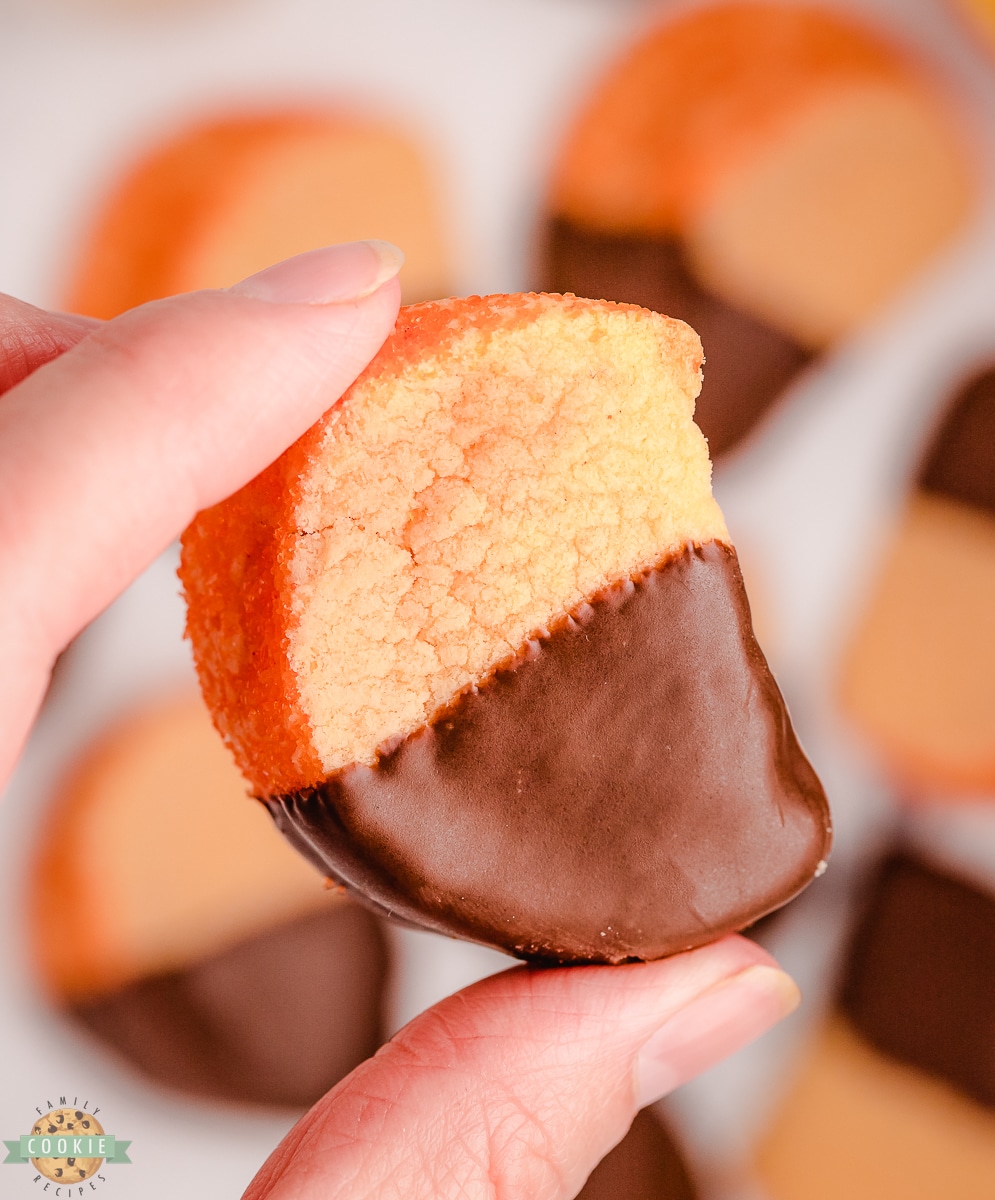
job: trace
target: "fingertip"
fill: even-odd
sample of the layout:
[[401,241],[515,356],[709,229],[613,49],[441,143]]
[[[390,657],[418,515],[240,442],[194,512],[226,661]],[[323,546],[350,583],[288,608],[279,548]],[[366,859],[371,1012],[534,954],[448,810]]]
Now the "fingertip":
[[[364,1184],[355,1194],[375,1195],[380,1182],[405,1163],[424,1162],[430,1187],[434,1171],[458,1170],[482,1189],[489,1186],[510,1194],[536,1194],[536,1188],[576,1190],[603,1155],[622,1138],[636,1111],[766,1030],[797,1003],[797,989],[759,945],[732,935],[700,949],[653,963],[567,968],[517,967],[482,981],[417,1018],[319,1104],[262,1171],[249,1194],[255,1200],[317,1200],[345,1173]],[[376,1128],[375,1152],[364,1132]]]
[[323,305],[361,300],[371,295],[389,281],[395,279],[405,260],[404,252],[393,243],[376,239],[334,245],[312,250],[274,264],[236,284],[229,290],[235,294],[271,303]]
[[636,1106],[640,1108],[655,1102],[725,1058],[752,1042],[792,1012],[800,1002],[800,992],[794,981],[779,967],[757,963],[721,982],[698,996],[672,1016],[646,1042],[635,1057],[633,1071]]

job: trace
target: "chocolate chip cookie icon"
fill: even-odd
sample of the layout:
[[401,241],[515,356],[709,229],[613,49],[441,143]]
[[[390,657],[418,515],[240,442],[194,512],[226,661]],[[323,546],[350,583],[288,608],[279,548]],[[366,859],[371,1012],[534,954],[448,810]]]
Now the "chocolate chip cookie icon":
[[[95,1181],[105,1182],[101,1169],[106,1164],[131,1164],[128,1152],[132,1142],[109,1134],[93,1113],[102,1111],[95,1105],[92,1113],[86,1100],[81,1105],[78,1097],[72,1097],[72,1105],[67,1105],[68,1096],[60,1096],[58,1102],[62,1107],[55,1108],[50,1099],[44,1106],[37,1106],[34,1111],[40,1115],[47,1106],[48,1112],[33,1122],[30,1132],[11,1140],[3,1139],[3,1146],[7,1152],[0,1165],[31,1165],[37,1172],[35,1183],[42,1177],[50,1181],[41,1190],[49,1189],[52,1183],[59,1185],[76,1185],[80,1195],[96,1189]],[[64,1195],[57,1185],[54,1196]]]
[[37,1143],[43,1150],[62,1151],[61,1156],[32,1157],[30,1162],[47,1179],[61,1183],[77,1183],[90,1179],[95,1175],[104,1159],[97,1157],[78,1157],[71,1153],[76,1146],[90,1144],[80,1139],[104,1134],[104,1130],[97,1118],[82,1109],[60,1108],[51,1111],[35,1123],[30,1133],[41,1141]]

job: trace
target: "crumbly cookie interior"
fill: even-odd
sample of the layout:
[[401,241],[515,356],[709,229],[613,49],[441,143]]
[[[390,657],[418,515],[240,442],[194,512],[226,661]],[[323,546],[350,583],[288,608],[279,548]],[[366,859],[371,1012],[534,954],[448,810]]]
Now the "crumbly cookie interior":
[[292,619],[286,649],[315,751],[326,773],[354,762],[373,763],[379,746],[415,731],[464,687],[480,682],[497,665],[604,586],[655,565],[685,543],[728,538],[722,515],[711,495],[707,443],[692,421],[702,358],[698,337],[685,325],[643,310],[537,296],[530,319],[467,328],[450,340],[439,354],[416,357],[385,378],[374,372],[360,380],[328,420],[300,482],[290,566]]

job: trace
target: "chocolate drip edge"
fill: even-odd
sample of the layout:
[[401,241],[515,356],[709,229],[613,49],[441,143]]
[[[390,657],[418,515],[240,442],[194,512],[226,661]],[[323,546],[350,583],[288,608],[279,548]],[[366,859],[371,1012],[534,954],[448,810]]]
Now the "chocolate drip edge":
[[734,549],[721,542],[687,547],[639,577],[597,595],[483,683],[465,690],[432,721],[381,754],[375,766],[347,766],[313,788],[264,799],[280,829],[303,854],[377,910],[418,926],[495,945],[517,956],[547,962],[616,962],[659,957],[705,943],[750,923],[786,902],[822,871],[832,839],[825,796],[791,729],[782,698],[754,637]]

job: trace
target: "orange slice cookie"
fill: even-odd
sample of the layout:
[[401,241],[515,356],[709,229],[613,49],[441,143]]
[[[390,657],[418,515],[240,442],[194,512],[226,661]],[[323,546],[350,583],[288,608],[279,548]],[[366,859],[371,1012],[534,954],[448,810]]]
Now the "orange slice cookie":
[[389,239],[403,248],[407,259],[399,277],[408,303],[442,296],[451,291],[450,268],[436,186],[423,153],[404,133],[353,117],[308,113],[284,113],[267,116],[232,118],[195,126],[148,155],[121,182],[100,211],[75,270],[66,301],[69,309],[105,319],[153,298],[205,288],[227,287],[274,262],[326,244],[369,238]]
[[951,402],[920,468],[913,491],[847,651],[841,675],[841,697],[845,710],[878,750],[911,798],[945,792],[953,796],[995,792],[995,370],[987,369],[965,384]]
[[707,447],[691,416],[700,381],[701,343],[686,325],[634,307],[530,294],[448,301],[403,309],[394,335],[340,403],[276,463],[231,499],[199,515],[184,535],[181,574],[189,606],[188,629],[207,703],[254,789],[298,848],[376,906],[410,921],[544,960],[614,962],[673,954],[743,926],[792,897],[822,869],[831,838],[824,795],[792,732],[780,695],[754,638],[735,553],[711,489]]
[[881,1054],[855,1035],[848,1023],[836,1019],[812,1045],[773,1124],[757,1150],[757,1172],[769,1200],[834,1200],[843,1194],[854,1200],[876,1200],[893,1196],[908,1200],[934,1200],[947,1196],[963,1200],[988,1200],[995,1188],[995,1116],[944,1085]]
[[699,1192],[682,1152],[669,1131],[651,1109],[644,1109],[638,1113],[627,1135],[598,1165],[579,1194],[577,1200],[695,1200]]
[[932,866],[917,856],[902,850],[881,866],[847,964],[838,1014],[813,1044],[758,1150],[757,1164],[765,1192],[773,1200],[826,1200],[843,1195],[858,1200],[881,1198],[983,1200],[995,1193],[995,1062],[990,1050],[995,1008],[995,897]]
[[264,809],[247,798],[245,783],[219,739],[199,698],[189,697],[153,707],[115,727],[85,755],[67,778],[46,820],[31,879],[30,914],[32,943],[40,976],[53,999],[144,1072],[172,1086],[240,1101],[303,1106],[312,1102],[378,1047],[383,1036],[382,1005],[387,962],[384,935],[375,916],[322,886],[322,879],[277,836]]
[[729,1],[682,14],[645,36],[606,74],[575,124],[553,173],[544,284],[554,290],[633,302],[685,319],[701,334],[709,367],[697,415],[714,457],[728,450],[748,433],[787,383],[810,359],[880,309],[962,226],[975,194],[973,171],[954,116],[930,78],[880,37],[839,13],[793,5]]

